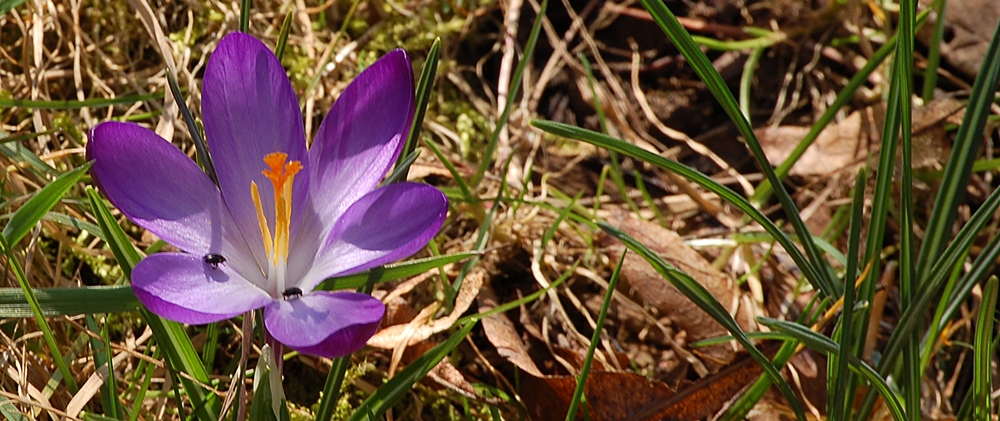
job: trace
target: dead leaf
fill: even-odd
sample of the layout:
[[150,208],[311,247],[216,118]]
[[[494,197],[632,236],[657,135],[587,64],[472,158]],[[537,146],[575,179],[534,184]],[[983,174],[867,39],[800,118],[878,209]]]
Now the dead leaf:
[[447,316],[425,323],[427,318],[416,317],[411,323],[394,325],[385,328],[376,333],[368,342],[369,346],[385,349],[393,349],[403,345],[412,345],[426,340],[435,334],[446,330],[452,327],[457,319],[469,308],[481,288],[485,274],[484,270],[478,269],[470,272],[463,282],[451,313]]
[[[699,420],[712,415],[719,411],[724,405],[761,374],[762,370],[752,359],[746,358],[712,376],[693,383],[685,382],[677,390],[664,383],[632,373],[592,371],[588,377],[584,391],[589,419],[596,421],[644,421],[667,420],[678,421]],[[523,389],[521,394],[530,418],[536,420],[548,420],[565,419],[576,385],[576,378],[572,376],[549,376],[542,378],[527,377],[522,381]]]
[[[724,306],[734,315],[738,323],[745,329],[753,327],[752,317],[745,307],[739,305],[739,291],[730,277],[718,270],[696,251],[687,246],[677,234],[654,223],[644,221],[625,211],[614,211],[607,221],[630,235],[699,282]],[[622,283],[638,301],[657,310],[659,315],[669,318],[676,327],[687,334],[688,342],[693,342],[712,337],[728,335],[728,331],[692,302],[658,273],[641,257],[634,253],[628,253],[621,273]],[[731,362],[735,354],[735,348],[727,343],[698,349],[693,351],[704,358],[707,366],[712,372]],[[618,260],[625,246],[607,237],[604,245],[612,260]]]
[[[513,324],[505,314],[499,313],[482,319],[482,325],[487,337],[497,350],[500,355],[522,370],[535,377],[539,377],[543,375],[528,354],[522,341]],[[491,287],[486,286],[481,291],[477,299],[480,313],[486,312],[498,306],[498,300]]]
[[[862,161],[868,153],[868,137],[863,131],[862,112],[856,111],[838,123],[828,125],[790,170],[790,174],[802,176],[813,175],[828,175]],[[802,126],[759,127],[755,132],[770,162],[776,166],[785,160],[808,133],[811,128]]]

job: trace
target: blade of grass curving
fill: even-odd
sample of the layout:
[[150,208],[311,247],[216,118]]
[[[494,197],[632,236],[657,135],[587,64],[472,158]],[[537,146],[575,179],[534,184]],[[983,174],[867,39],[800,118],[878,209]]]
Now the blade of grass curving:
[[745,119],[749,122],[751,121],[750,106],[752,83],[756,68],[765,50],[764,47],[757,47],[752,50],[743,66],[743,70],[740,81],[739,92],[739,99],[740,109]]
[[210,155],[201,129],[189,109],[174,75],[168,71],[167,74],[168,85],[175,102],[178,106],[196,148],[198,160],[203,169],[213,182],[218,186],[218,181],[213,162]]
[[767,357],[756,348],[724,306],[717,301],[707,289],[685,273],[665,261],[658,255],[628,235],[604,222],[598,222],[599,227],[606,233],[616,238],[632,250],[648,261],[653,268],[690,300],[731,333],[734,337],[761,366],[771,380],[779,389],[795,413],[798,420],[805,420],[803,408],[789,385],[781,376],[779,372]]
[[577,410],[583,397],[586,381],[590,371],[595,351],[601,335],[609,308],[610,304],[613,300],[613,296],[627,252],[626,249],[622,254],[613,272],[608,284],[607,290],[596,324],[579,376],[577,378],[577,384],[566,417],[566,421],[572,421],[576,419]]
[[239,24],[239,31],[245,33],[249,33],[249,27],[250,17],[252,6],[251,0],[242,0],[241,2]]
[[816,278],[812,279],[822,294],[829,297],[839,297],[841,293],[839,284],[834,281],[833,274],[813,240],[809,230],[802,220],[797,207],[786,190],[782,187],[778,178],[768,160],[749,122],[745,119],[728,87],[700,48],[661,0],[640,0],[657,23],[687,60],[725,111],[742,136],[765,176],[769,180],[791,226],[801,239],[800,243],[815,270],[813,274]]
[[[326,54],[324,60],[315,69],[320,69],[313,74],[306,87],[302,95],[299,96],[299,104],[301,109],[304,109],[307,99],[313,94],[311,93],[325,73],[322,69],[326,68],[330,61],[334,58],[335,54]],[[334,38],[327,44],[330,49],[335,48],[340,39],[347,29],[349,24],[353,22],[354,14],[362,0],[353,0],[346,14],[343,15],[343,22],[338,31],[334,34]]]
[[946,18],[946,9],[944,0],[934,0],[930,5],[928,9],[933,11],[936,16],[936,19],[933,26],[931,38],[928,43],[928,51],[926,61],[926,67],[923,73],[923,88],[921,97],[925,103],[930,103],[934,98],[934,90],[937,86],[937,73],[940,65],[941,49],[941,45],[944,37]]
[[477,187],[483,178],[491,163],[498,144],[500,134],[508,120],[515,100],[519,93],[523,80],[524,72],[527,66],[532,60],[535,47],[537,43],[548,5],[548,0],[542,0],[521,58],[510,81],[506,103],[503,111],[497,121],[490,139],[487,144],[482,160],[473,178],[469,184],[473,187]]
[[[611,168],[610,175],[620,195],[632,211],[637,215],[640,213],[639,208],[629,196],[623,173],[618,155],[613,151],[609,151],[610,167]],[[589,60],[581,52],[577,56],[584,68],[597,115],[599,124],[602,133],[609,134],[605,116],[598,92],[595,87],[595,78]]]
[[401,179],[405,180],[410,166],[413,162],[407,162],[403,159],[415,151],[418,141],[433,85],[435,78],[440,55],[441,38],[437,37],[432,44],[428,52],[426,60],[420,74],[416,88],[416,104],[415,113],[403,151],[397,163],[395,172],[402,172],[403,175]]
[[399,161],[392,172],[383,180],[382,184],[385,185],[397,182],[406,181],[409,167],[418,157],[420,153],[420,150],[415,150],[404,156],[402,154]]
[[34,294],[21,265],[5,236],[0,236],[0,246],[7,259],[7,267],[12,270],[31,308],[35,320],[43,334],[43,338],[51,354],[51,358],[56,365],[68,389],[74,395],[78,390],[77,385],[58,345],[47,321],[42,313]]
[[[899,266],[900,277],[899,284],[901,305],[906,308],[920,291],[915,272],[915,262],[916,244],[913,231],[914,226],[912,178],[912,117],[913,79],[912,75],[914,39],[915,0],[899,2],[899,24],[897,30],[898,41],[895,59],[893,65],[893,83],[899,86],[898,102],[900,122],[901,156],[901,172],[899,208],[900,243]],[[903,370],[900,384],[903,394],[907,413],[920,414],[921,392],[920,335],[915,332],[907,337],[903,350]]]
[[991,420],[992,393],[991,358],[994,354],[994,344],[992,338],[996,319],[998,286],[998,279],[994,274],[988,281],[984,290],[976,325],[975,333],[972,395],[974,412],[973,420]]
[[847,262],[844,278],[843,310],[838,324],[839,352],[831,355],[829,362],[831,375],[828,380],[828,390],[834,390],[828,398],[829,406],[827,411],[830,421],[847,421],[851,419],[852,401],[848,399],[848,392],[856,380],[850,375],[848,360],[855,355],[851,353],[853,343],[866,340],[864,333],[855,335],[853,320],[855,301],[855,289],[853,280],[858,276],[858,258],[860,251],[860,241],[861,229],[864,222],[864,196],[868,173],[862,167],[856,178],[852,200],[850,221],[849,225]]
[[279,32],[278,39],[276,44],[275,53],[277,59],[280,62],[283,57],[287,44],[287,40],[290,33],[291,26],[293,15],[293,9],[289,8],[285,15]]
[[471,203],[475,202],[476,198],[467,182],[466,182],[453,163],[451,163],[438,147],[431,141],[423,142],[435,155],[438,159],[446,168],[452,176],[462,193],[462,197],[466,203]]
[[370,282],[385,282],[415,276],[444,265],[479,256],[482,252],[471,251],[411,260],[404,262],[386,265],[380,268],[377,273],[371,270],[345,276],[330,278],[322,282],[316,289],[321,290],[336,290],[360,287]]
[[[779,179],[783,180],[797,161],[814,142],[825,128],[831,123],[843,106],[853,100],[858,89],[867,83],[871,74],[876,70],[880,68],[883,62],[896,48],[897,36],[893,35],[885,44],[875,51],[862,68],[855,74],[811,127],[803,139],[780,165],[774,169]],[[768,200],[773,193],[769,180],[764,180],[757,188],[751,198],[751,203],[759,207]],[[918,17],[918,26],[924,22],[929,15],[929,11],[924,11]]]
[[379,416],[383,414],[411,390],[414,384],[421,379],[463,341],[468,334],[477,323],[476,321],[467,321],[445,341],[437,345],[416,359],[381,386],[373,393],[359,406],[355,410],[349,421],[360,421],[369,417],[369,413]]
[[17,244],[62,198],[70,188],[74,186],[90,167],[91,163],[87,163],[60,176],[37,192],[16,211],[2,230],[2,234],[9,244]]
[[[972,89],[965,114],[960,126],[934,203],[918,258],[916,270],[920,274],[926,274],[934,264],[949,237],[958,207],[962,202],[970,176],[973,163],[983,141],[983,130],[1000,78],[1000,23],[998,22]],[[921,277],[921,284],[926,283],[926,277]]]
[[[800,341],[810,348],[828,355],[838,354],[838,345],[828,338],[810,330],[804,326],[795,323],[774,319],[759,317],[758,322],[774,330],[788,335],[790,339]],[[881,376],[871,367],[856,357],[851,356],[847,362],[852,370],[861,375],[873,385],[876,392],[881,395],[895,421],[908,421],[902,405]]]
[[33,109],[60,110],[68,110],[84,108],[99,108],[122,105],[131,105],[140,102],[162,99],[164,95],[163,91],[146,94],[121,96],[116,98],[95,98],[84,100],[28,100],[12,98],[0,98],[0,108],[8,108],[17,107]]
[[[170,368],[185,373],[191,376],[179,376],[179,381],[190,399],[196,418],[201,421],[216,421],[222,405],[215,393],[209,393],[201,386],[210,382],[208,374],[183,326],[178,323],[161,318],[140,306],[140,313],[152,331],[158,347],[162,352]],[[107,244],[116,258],[123,272],[129,277],[134,266],[141,260],[141,256],[124,232],[112,216],[110,211],[93,188],[88,186],[86,190],[91,204],[92,210],[102,230]]]
[[687,166],[652,153],[618,139],[585,129],[560,123],[535,119],[531,124],[549,133],[586,142],[602,148],[609,149],[672,172],[710,191],[742,211],[759,224],[778,242],[782,245],[813,287],[833,294],[836,290],[817,274],[817,268],[807,260],[788,234],[783,232],[757,208],[753,206],[744,198],[727,187],[716,182],[709,177]]
[[[937,332],[942,331],[966,301],[974,286],[991,274],[1000,253],[1000,236],[993,236],[989,243],[980,253],[973,263],[971,269],[963,275],[947,297],[940,316],[934,318],[937,328],[930,332]],[[936,337],[937,333],[927,335],[926,341]],[[956,273],[962,266],[956,266]]]

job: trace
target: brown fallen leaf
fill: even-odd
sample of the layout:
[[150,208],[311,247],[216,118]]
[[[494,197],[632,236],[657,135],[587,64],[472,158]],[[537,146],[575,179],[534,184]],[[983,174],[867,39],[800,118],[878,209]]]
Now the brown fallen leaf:
[[[499,313],[482,319],[482,325],[488,339],[496,349],[499,355],[503,357],[525,372],[538,378],[543,375],[528,354],[526,348],[513,324],[505,314]],[[498,306],[498,300],[491,287],[487,285],[481,291],[477,299],[480,313],[486,312]]]
[[409,323],[389,326],[377,332],[368,342],[369,346],[385,349],[393,349],[403,345],[410,345],[421,342],[429,338],[434,334],[444,331],[452,327],[457,319],[466,311],[474,300],[482,285],[485,274],[485,270],[474,270],[466,277],[461,286],[451,313],[447,316],[430,321],[425,318],[418,317]]
[[[615,211],[608,217],[608,222],[630,235],[699,282],[724,306],[734,315],[737,321],[745,330],[753,328],[755,324],[748,309],[739,304],[739,291],[732,279],[714,267],[696,251],[687,246],[677,234],[654,223],[642,220],[625,211]],[[621,272],[622,286],[640,302],[657,310],[660,316],[669,318],[679,331],[686,332],[689,343],[708,338],[728,335],[728,331],[692,302],[658,273],[641,257],[633,252],[625,256],[625,262]],[[714,371],[732,361],[736,351],[731,344],[721,344],[692,350],[704,358],[709,371]],[[606,238],[603,244],[612,260],[618,260],[625,246],[611,238]]]
[[[829,175],[855,164],[863,162],[868,153],[869,137],[864,128],[869,126],[863,121],[863,112],[855,111],[845,119],[837,123],[828,125],[820,134],[815,141],[803,154],[792,168],[789,174],[802,176],[815,175]],[[798,145],[809,131],[810,127],[800,126],[784,126],[772,127],[756,128],[755,133],[770,162],[776,166],[782,163]]]
[[[589,419],[596,421],[647,421],[667,420],[678,421],[699,420],[717,413],[731,399],[760,375],[763,370],[751,358],[745,358],[713,375],[693,383],[685,381],[675,389],[664,383],[633,373],[592,371],[588,377],[584,391]],[[523,379],[521,395],[531,420],[550,420],[565,419],[576,385],[576,378],[572,376],[547,376],[542,378],[527,377]],[[578,418],[583,420],[582,408]]]

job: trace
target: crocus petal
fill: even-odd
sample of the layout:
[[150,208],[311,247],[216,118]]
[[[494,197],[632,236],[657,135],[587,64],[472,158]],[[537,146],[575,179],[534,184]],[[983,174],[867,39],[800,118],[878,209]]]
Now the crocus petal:
[[301,289],[310,290],[327,277],[353,273],[395,261],[409,256],[423,248],[441,227],[447,213],[448,203],[443,193],[431,186],[415,183],[395,183],[380,188],[366,195],[353,204],[343,215],[330,233],[324,246],[317,255],[312,269],[302,280]]
[[92,129],[87,147],[88,158],[95,161],[91,171],[96,182],[109,200],[131,220],[176,247],[197,255],[220,253],[242,266],[249,263],[241,261],[250,258],[246,245],[223,202],[218,189],[194,162],[174,146],[149,130],[133,123],[105,122]]
[[[233,216],[243,231],[255,255],[263,262],[265,253],[255,207],[251,194],[251,180],[257,184],[264,213],[273,229],[274,219],[273,191],[270,181],[261,173],[266,167],[263,160],[266,155],[275,152],[287,153],[289,161],[296,160],[307,166],[303,120],[293,89],[284,70],[272,52],[256,38],[243,33],[233,32],[222,39],[207,63],[203,84],[203,114],[205,130],[223,196]],[[293,191],[293,203],[303,203],[308,192],[308,167],[296,176]],[[293,206],[293,223],[300,219],[305,206]]]
[[214,266],[204,262],[202,257],[183,253],[158,253],[149,256],[137,264],[132,273],[132,285],[137,298],[153,313],[178,322],[193,324],[203,324],[230,318],[273,302],[273,298],[249,281],[240,276],[227,262]]
[[409,59],[402,50],[393,50],[370,66],[354,79],[336,101],[322,123],[310,150],[311,168],[311,200],[325,226],[330,227],[355,200],[374,189],[397,158],[404,142],[414,115],[414,94],[412,68]]
[[379,300],[365,294],[346,292],[313,291],[298,298],[276,301],[265,308],[264,318],[267,329],[274,338],[290,348],[309,354],[332,358],[350,354],[360,349],[375,332],[384,314],[384,306]]

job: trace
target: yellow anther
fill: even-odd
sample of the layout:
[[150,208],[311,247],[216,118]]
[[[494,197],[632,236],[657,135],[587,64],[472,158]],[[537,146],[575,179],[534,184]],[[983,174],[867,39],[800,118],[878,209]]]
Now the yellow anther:
[[263,160],[267,167],[261,173],[271,181],[274,193],[275,221],[273,239],[264,214],[256,183],[251,182],[251,191],[256,209],[263,239],[268,256],[273,266],[283,266],[287,257],[290,229],[290,222],[292,199],[292,188],[294,177],[303,167],[300,161],[287,161],[288,155],[282,152],[276,152],[266,155]]

